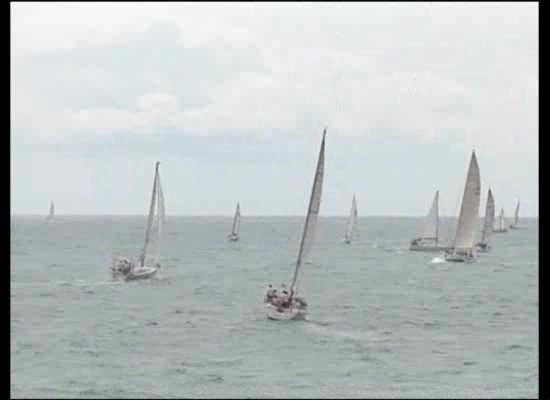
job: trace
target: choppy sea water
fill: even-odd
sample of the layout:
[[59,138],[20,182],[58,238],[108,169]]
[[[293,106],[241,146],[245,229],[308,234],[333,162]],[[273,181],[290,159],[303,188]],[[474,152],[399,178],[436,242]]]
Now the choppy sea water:
[[[321,218],[301,284],[309,309],[308,321],[277,322],[266,320],[261,301],[266,283],[290,283],[304,218],[243,216],[240,242],[229,242],[225,236],[231,225],[231,217],[168,217],[163,245],[163,267],[157,280],[113,283],[109,270],[112,254],[138,255],[144,239],[145,217],[61,217],[49,224],[41,217],[11,217],[11,397],[132,397],[334,397],[392,398],[419,397],[448,398],[489,397],[525,398],[538,396],[538,219],[522,219],[522,229],[493,235],[492,252],[482,255],[476,264],[464,265],[432,262],[438,254],[408,252],[408,242],[416,233],[420,218],[360,218],[353,244],[342,244],[346,218]],[[443,220],[450,232],[453,223]]]

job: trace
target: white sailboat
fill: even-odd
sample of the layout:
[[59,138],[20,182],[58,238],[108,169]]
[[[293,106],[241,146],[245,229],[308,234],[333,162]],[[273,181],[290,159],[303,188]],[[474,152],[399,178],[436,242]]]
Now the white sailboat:
[[493,232],[496,233],[504,233],[508,231],[506,223],[506,221],[503,208],[501,208],[501,211],[499,216],[495,222],[495,224],[493,228]]
[[479,219],[480,191],[481,188],[479,168],[474,150],[472,151],[461,207],[458,219],[456,234],[454,241],[445,254],[445,261],[450,262],[472,262],[475,258],[474,249],[474,244],[477,224]]
[[519,212],[520,202],[518,198],[514,214],[514,222],[510,226],[511,229],[518,229],[519,221]]
[[46,219],[47,221],[51,221],[53,220],[55,215],[55,210],[54,203],[52,200],[50,205],[49,212],[49,213]]
[[235,213],[232,227],[232,231],[227,235],[230,240],[233,241],[238,241],[239,239],[239,231],[241,219],[240,206],[238,202],[237,205]]
[[489,241],[492,231],[495,215],[495,211],[494,200],[491,189],[489,187],[486,206],[485,215],[481,236],[481,240],[477,245],[478,250],[485,252],[490,249]]
[[313,242],[316,224],[320,208],[324,171],[325,145],[326,129],[325,127],[319,154],[306,218],[303,230],[298,256],[292,281],[290,291],[287,291],[284,285],[277,289],[269,285],[265,298],[266,311],[268,319],[281,320],[304,319],[307,312],[307,305],[303,298],[297,297],[297,285],[299,274]]
[[349,217],[345,236],[343,240],[347,244],[351,243],[353,230],[354,227],[357,222],[358,218],[358,213],[357,208],[356,199],[355,195],[353,195],[352,204]]
[[[159,166],[160,162],[156,162],[155,175],[151,200],[146,230],[145,241],[138,263],[132,261],[125,257],[119,258],[113,262],[113,274],[123,274],[127,281],[131,280],[148,279],[155,275],[158,270],[161,266],[160,261],[160,248],[165,215],[165,209],[164,200],[159,171]],[[155,220],[155,205],[157,208],[157,227],[156,231],[152,230]]]
[[440,251],[447,249],[449,245],[441,244],[439,242],[439,191],[436,191],[431,207],[423,223],[419,236],[410,241],[410,250],[413,251],[426,251],[425,252]]

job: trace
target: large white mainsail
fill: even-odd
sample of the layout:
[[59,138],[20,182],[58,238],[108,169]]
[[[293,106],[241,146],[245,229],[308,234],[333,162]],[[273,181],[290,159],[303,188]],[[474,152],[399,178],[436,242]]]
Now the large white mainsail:
[[476,231],[476,225],[479,219],[480,191],[481,188],[479,168],[475,152],[473,151],[470,160],[464,192],[460,211],[457,225],[457,229],[454,242],[454,253],[463,251],[467,252],[471,250],[474,244]]
[[358,214],[357,210],[356,199],[355,195],[353,195],[352,204],[349,217],[344,240],[349,243],[350,242],[351,242],[353,230],[358,218]]
[[290,296],[292,297],[296,293],[297,281],[301,267],[304,263],[313,241],[315,233],[315,228],[320,208],[323,182],[326,128],[323,130],[323,136],[317,163],[309,205],[302,236],[294,274],[291,286]]
[[49,212],[47,219],[48,220],[53,220],[54,218],[55,210],[54,206],[54,202],[52,200],[51,202]]
[[492,232],[494,221],[495,215],[495,211],[494,200],[491,189],[489,187],[486,206],[485,215],[481,238],[481,243],[488,244]]
[[233,222],[232,228],[231,235],[238,236],[239,232],[241,217],[240,209],[240,205],[241,204],[237,203],[236,209]]
[[140,258],[140,262],[142,268],[145,264],[145,258],[149,248],[151,241],[152,226],[154,221],[155,207],[158,195],[157,192],[159,174],[158,169],[160,162],[157,162],[156,164],[154,181],[152,193],[149,213],[147,221],[145,240],[144,246],[141,253]]
[[439,216],[439,191],[436,191],[431,207],[425,219],[419,238],[424,239],[434,239],[437,243],[439,232],[438,234]]

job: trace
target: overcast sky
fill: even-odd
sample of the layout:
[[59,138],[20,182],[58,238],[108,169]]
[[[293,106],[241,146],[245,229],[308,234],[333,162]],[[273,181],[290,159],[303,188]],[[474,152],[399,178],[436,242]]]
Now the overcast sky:
[[348,215],[353,193],[357,195],[359,215],[423,215],[428,212],[435,190],[440,190],[441,213],[455,216],[460,205],[470,153],[475,148],[480,168],[482,188],[481,216],[484,212],[487,189],[492,188],[496,205],[510,216],[519,196],[522,216],[538,216],[538,3],[280,3],[11,3],[11,214],[47,214],[50,200],[54,200],[58,214],[147,214],[156,160],[160,160],[167,215],[231,215],[238,200],[244,215],[305,215],[323,128],[328,127],[322,215]]

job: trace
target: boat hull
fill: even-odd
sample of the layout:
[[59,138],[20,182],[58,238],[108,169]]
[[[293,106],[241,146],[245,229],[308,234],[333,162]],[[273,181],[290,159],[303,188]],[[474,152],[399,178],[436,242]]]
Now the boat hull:
[[239,240],[239,236],[237,235],[232,234],[228,234],[227,237],[228,237],[230,241],[237,241]]
[[493,230],[493,233],[505,233],[509,230],[505,229],[496,229],[498,230]]
[[346,244],[350,244],[351,243],[351,239],[345,238],[341,240],[343,241],[342,242]]
[[146,267],[145,267],[129,272],[125,277],[125,281],[139,280],[148,279],[154,276],[156,273],[158,269],[156,268]]
[[290,320],[304,320],[307,314],[307,310],[303,308],[298,308],[294,307],[288,308],[283,308],[277,307],[270,303],[266,303],[266,314],[268,319],[275,320],[283,321]]
[[429,244],[423,245],[413,245],[411,244],[409,249],[410,251],[431,252],[438,252],[447,250],[450,248],[446,245]]
[[459,253],[448,253],[444,255],[445,262],[464,263],[473,263],[475,260],[475,256],[467,254]]
[[477,243],[476,246],[477,251],[482,252],[489,252],[490,248],[491,249],[490,245],[486,243],[480,242],[481,243]]

